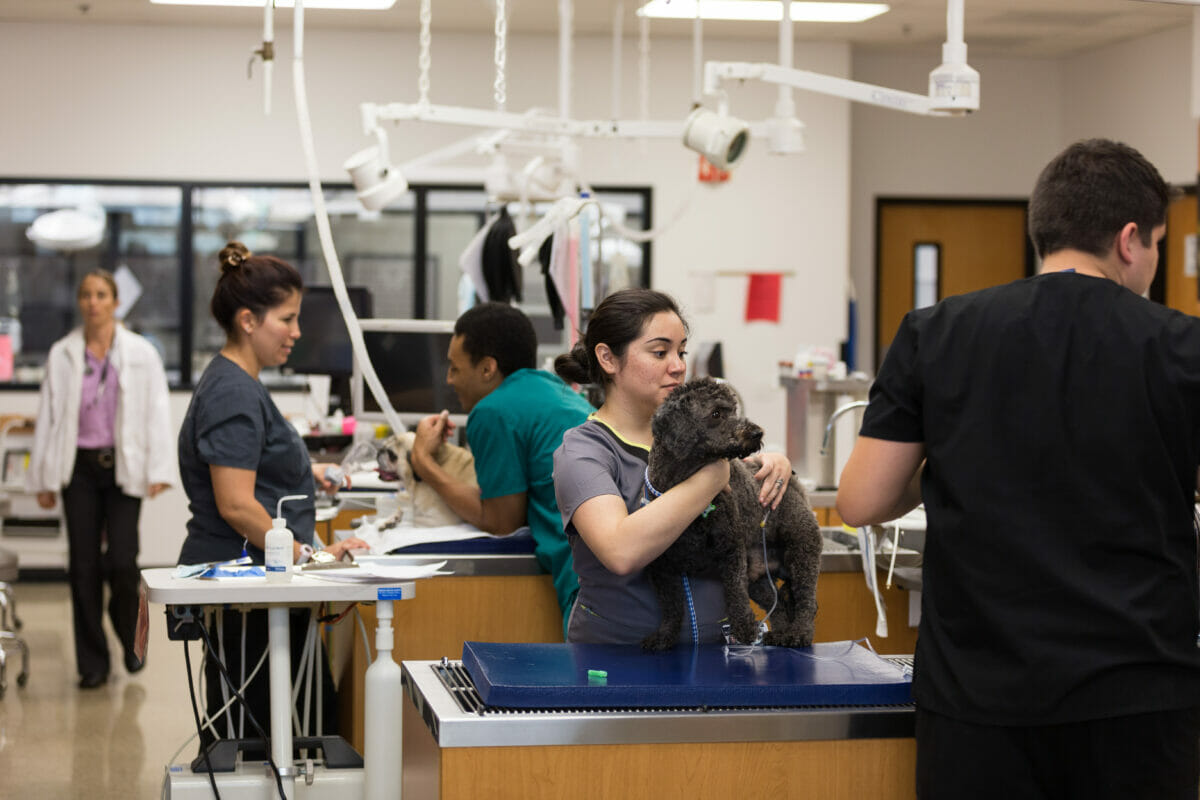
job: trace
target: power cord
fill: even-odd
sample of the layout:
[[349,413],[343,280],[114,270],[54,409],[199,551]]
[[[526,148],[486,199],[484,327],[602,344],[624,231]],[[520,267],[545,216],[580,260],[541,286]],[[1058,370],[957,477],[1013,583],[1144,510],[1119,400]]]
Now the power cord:
[[[222,677],[231,691],[240,703],[253,727],[265,743],[266,756],[276,782],[280,800],[288,800],[283,785],[280,771],[273,758],[270,738],[261,726],[246,702],[243,695],[236,688],[234,682],[222,660],[214,659]],[[201,625],[200,632],[210,655],[215,653],[207,629]],[[206,762],[209,766],[211,780],[211,764],[208,760],[206,749],[205,754]],[[214,786],[215,790],[215,779],[213,779]]]
[[[210,716],[206,713],[199,723],[197,732],[188,737],[171,756],[167,763],[172,764],[176,763],[181,754],[188,745],[199,737],[204,729],[209,729],[215,738],[221,738],[216,728],[216,720],[235,702],[237,698],[230,698],[227,702]],[[244,692],[257,675],[266,662],[268,654],[265,649],[249,676],[242,683],[239,691]],[[189,688],[192,693],[191,702],[196,703],[196,694],[191,679],[192,669],[189,666]]]
[[[190,699],[197,730],[198,737],[202,729],[193,680],[190,658],[190,652],[187,641],[185,639],[184,646],[185,665],[187,672]],[[216,800],[220,800],[220,796],[209,755],[208,748],[203,748],[201,754],[204,760],[208,777]]]

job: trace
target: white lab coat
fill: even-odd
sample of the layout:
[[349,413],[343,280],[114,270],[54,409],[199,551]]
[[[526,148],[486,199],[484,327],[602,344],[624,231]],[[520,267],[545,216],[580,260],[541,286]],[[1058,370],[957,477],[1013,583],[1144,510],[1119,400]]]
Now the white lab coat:
[[[168,387],[160,355],[148,341],[118,324],[109,357],[119,376],[119,389],[114,436],[117,451],[115,481],[126,495],[144,497],[150,484],[161,483],[175,486],[179,484],[176,450],[169,413]],[[73,473],[77,445],[83,374],[85,367],[85,342],[82,329],[78,327],[52,346],[46,362],[46,376],[42,384],[33,448],[25,486],[29,492],[58,491],[69,483]]]

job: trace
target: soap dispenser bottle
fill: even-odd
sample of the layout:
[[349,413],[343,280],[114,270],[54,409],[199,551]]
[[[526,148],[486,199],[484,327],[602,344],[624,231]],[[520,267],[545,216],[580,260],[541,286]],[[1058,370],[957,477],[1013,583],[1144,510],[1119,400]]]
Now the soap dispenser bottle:
[[266,578],[268,582],[277,583],[288,582],[292,579],[293,550],[294,535],[286,526],[286,522],[282,510],[283,503],[290,500],[305,499],[307,495],[282,496],[277,505],[277,515],[272,521],[272,527],[266,532],[264,545]]

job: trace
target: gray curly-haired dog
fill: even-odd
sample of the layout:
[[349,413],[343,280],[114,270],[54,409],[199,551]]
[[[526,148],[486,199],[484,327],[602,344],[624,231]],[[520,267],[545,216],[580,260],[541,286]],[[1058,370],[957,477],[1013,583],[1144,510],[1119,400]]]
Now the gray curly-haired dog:
[[716,459],[730,459],[730,491],[719,493],[706,513],[696,519],[665,552],[647,566],[645,572],[656,593],[661,612],[660,628],[641,642],[646,650],[664,650],[676,645],[684,617],[685,595],[680,575],[718,574],[722,581],[731,631],[740,643],[755,643],[759,629],[750,605],[751,598],[764,609],[770,609],[775,599],[770,580],[782,581],[764,644],[801,648],[812,643],[822,542],[819,527],[802,488],[792,476],[779,507],[764,518],[765,509],[757,501],[759,487],[750,468],[740,460],[761,448],[763,429],[738,414],[737,401],[731,388],[710,378],[700,378],[677,388],[661,405],[651,421],[654,443],[649,455],[647,477],[655,492],[664,492]]

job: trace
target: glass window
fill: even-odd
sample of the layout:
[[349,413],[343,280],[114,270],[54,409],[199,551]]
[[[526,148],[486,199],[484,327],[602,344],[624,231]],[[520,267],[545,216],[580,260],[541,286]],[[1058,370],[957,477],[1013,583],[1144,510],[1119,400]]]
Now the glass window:
[[933,243],[917,243],[914,247],[914,300],[913,309],[919,309],[934,305],[939,300],[940,282],[940,264],[941,248],[939,244]]
[[[218,254],[229,240],[242,241],[252,252],[271,253],[297,266],[306,285],[331,285],[331,281],[322,252],[309,189],[302,187],[207,186],[194,188],[192,205],[194,273],[193,288],[194,339],[192,351],[193,381],[225,342],[225,335],[208,310],[219,272]],[[413,194],[409,193],[379,213],[363,210],[351,189],[324,189],[324,196],[334,243],[347,285],[370,287],[374,316],[414,317],[413,287],[415,283]]]
[[[189,387],[224,343],[224,334],[208,312],[219,270],[217,254],[229,240],[240,240],[255,252],[275,254],[297,266],[307,286],[329,286],[330,280],[321,249],[308,188],[303,184],[249,185],[119,181],[0,180],[0,384],[37,387],[50,346],[79,322],[74,293],[82,274],[99,266],[117,274],[122,301],[132,301],[124,318],[128,327],[148,337],[161,351],[172,386]],[[348,184],[324,188],[334,242],[347,285],[363,288],[357,297],[380,319],[456,319],[469,285],[464,285],[459,264],[461,254],[496,208],[479,186],[414,186],[381,212],[364,211]],[[589,210],[588,247],[592,257],[596,299],[624,285],[649,285],[649,247],[621,236],[621,226],[638,231],[650,227],[651,190],[638,187],[596,190],[602,212]],[[543,357],[563,351],[569,332],[555,328],[539,261],[522,269],[523,299],[519,305],[534,321]],[[98,242],[59,237],[38,246],[26,233],[46,213],[73,209],[104,224]],[[508,207],[519,231],[548,211],[549,203],[526,208],[513,204]],[[263,380],[288,383],[288,376],[271,373]]]
[[[44,362],[50,346],[79,323],[75,292],[82,275],[100,267],[117,275],[121,304],[126,325],[147,337],[159,349],[172,379],[178,380],[180,360],[179,228],[182,187],[127,184],[0,182],[0,381],[37,384],[42,379]],[[99,241],[87,240],[79,223],[91,220],[104,225]],[[36,244],[28,235],[36,220],[47,235]],[[52,212],[78,212],[71,216],[45,217]],[[10,371],[4,351],[12,352]]]

